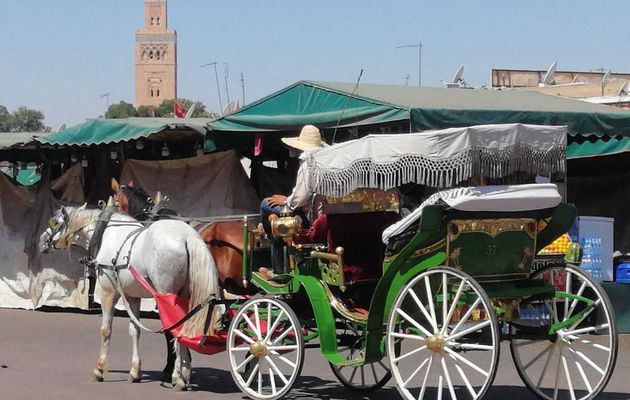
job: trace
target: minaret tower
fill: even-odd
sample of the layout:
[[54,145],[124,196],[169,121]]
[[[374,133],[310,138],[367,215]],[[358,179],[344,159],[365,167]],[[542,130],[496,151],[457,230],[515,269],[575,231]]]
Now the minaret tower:
[[135,52],[135,65],[136,107],[143,105],[152,105],[157,106],[167,99],[177,98],[177,35],[175,30],[168,30],[167,19],[167,0],[144,0],[144,28],[136,31]]

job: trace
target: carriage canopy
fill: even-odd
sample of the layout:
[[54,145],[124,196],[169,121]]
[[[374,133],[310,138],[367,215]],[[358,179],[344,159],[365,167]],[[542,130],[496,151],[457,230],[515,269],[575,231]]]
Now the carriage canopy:
[[483,125],[407,134],[397,134],[369,135],[363,138],[338,144],[314,153],[303,154],[309,170],[311,188],[314,192],[328,196],[343,196],[359,188],[376,188],[386,190],[408,183],[416,183],[438,188],[451,187],[474,176],[483,176],[491,178],[501,178],[518,171],[522,171],[543,176],[565,172],[567,127],[517,124]]

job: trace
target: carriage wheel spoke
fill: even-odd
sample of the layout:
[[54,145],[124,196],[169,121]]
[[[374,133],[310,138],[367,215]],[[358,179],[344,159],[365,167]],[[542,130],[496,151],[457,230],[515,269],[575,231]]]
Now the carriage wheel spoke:
[[[431,317],[430,321],[432,321],[432,325],[434,329],[434,333],[438,333],[436,316],[434,303],[433,298],[433,294],[431,290],[429,277],[427,274],[424,279],[425,283],[426,292],[427,296],[427,300],[429,304],[429,306]],[[410,292],[414,293],[413,292],[412,289]]]
[[442,327],[441,332],[444,332],[446,326],[447,326],[448,296],[448,283],[447,285],[448,278],[446,273],[442,273],[442,285],[443,289],[442,306]]
[[451,330],[450,334],[453,335],[468,319],[472,313],[476,308],[479,304],[481,302],[481,298],[479,297],[478,297],[473,304],[460,319],[460,320],[455,327]]
[[566,335],[576,335],[585,333],[594,332],[603,329],[610,327],[609,326],[608,322],[604,324],[596,325],[594,326],[571,330],[565,332]]
[[283,361],[284,362],[288,365],[295,369],[297,365],[298,364],[296,364],[276,351],[271,351],[272,354],[278,356],[278,359]]
[[489,319],[481,323],[473,325],[473,326],[455,334],[451,334],[451,335],[446,337],[445,340],[448,341],[452,341],[457,339],[468,334],[479,330],[486,326],[490,325],[493,322]]
[[462,369],[457,362],[457,361],[453,356],[449,354],[449,355],[454,362],[455,363],[455,367],[457,370],[460,376],[464,382],[469,392],[474,399],[477,395],[475,391],[467,377]]
[[569,351],[569,355],[571,359],[576,366],[584,383],[587,388],[589,393],[593,391],[592,387],[585,372],[583,367],[580,362],[576,359],[574,354],[572,353],[574,352]]
[[256,326],[257,330],[256,328],[257,335],[259,340],[262,340],[262,333],[260,321],[259,307],[256,303],[254,310],[254,313]]
[[[287,336],[293,331],[295,331],[294,327],[292,326],[291,325],[290,329],[285,330],[283,333],[273,340],[271,341],[271,345],[275,345],[276,344]],[[297,332],[296,333],[297,335]]]
[[454,297],[448,312],[446,319],[442,328],[441,334],[443,335],[447,334],[448,326],[455,310],[460,297],[463,291],[464,286],[467,284],[467,280],[461,280],[460,284]]
[[559,386],[560,366],[562,358],[562,349],[563,348],[559,347],[559,351],[560,353],[558,359],[556,371],[554,389],[553,400],[557,400],[557,398]]
[[259,369],[257,372],[258,388],[258,393],[261,394],[262,394],[263,390],[262,389],[262,373]]
[[596,363],[581,352],[582,351],[574,350],[569,347],[569,351],[576,355],[582,359],[603,376],[604,374],[605,376],[605,371],[600,368]]
[[428,346],[424,345],[409,352],[405,354],[398,357],[393,358],[392,361],[392,362],[396,362],[396,363],[403,359],[408,357],[421,351],[425,350],[427,347]]
[[243,352],[251,350],[249,346],[240,346],[238,347],[231,348],[231,351],[234,352]]
[[601,303],[601,299],[597,299],[591,306],[591,308],[582,315],[577,321],[573,323],[569,329],[573,329],[576,327],[590,315]]
[[401,309],[397,307],[396,312],[397,312],[406,320],[428,337],[429,336],[431,336],[431,333],[427,330],[414,319]]
[[251,344],[255,343],[255,341],[248,336],[241,332],[241,331],[237,329],[233,331],[235,332],[234,333],[244,340],[248,343]]
[[[266,337],[265,336],[265,341],[268,341],[271,337],[273,333],[276,329],[278,325],[281,321],[283,316],[284,316],[284,310],[281,309],[275,321],[273,321],[273,324],[269,325],[268,323],[268,329]],[[271,313],[269,317],[270,319],[271,317]]]
[[281,379],[285,385],[286,386],[289,382],[281,371],[277,366],[271,357],[267,356],[266,359],[269,364],[274,371]]
[[457,396],[456,396],[455,392],[446,363],[446,359],[443,357],[441,357],[441,362],[442,368],[448,387],[451,397],[452,400],[457,400]]
[[437,330],[437,321],[436,323],[434,312],[430,315],[429,313],[424,306],[413,289],[410,289],[409,292],[410,295],[413,299],[416,304],[427,320],[431,325],[435,333]]
[[438,377],[438,392],[437,400],[442,400],[443,392],[443,376],[440,374]]
[[563,353],[563,355],[561,355],[563,367],[568,386],[569,386],[569,390],[571,398],[571,400],[576,400],[575,391],[574,392],[573,384],[569,371],[566,358]]
[[[557,299],[555,296],[554,296],[552,300],[553,312],[555,319],[556,324],[558,321]],[[550,275],[551,284],[555,287],[556,287],[555,281],[555,277],[553,272],[551,272]]]
[[567,335],[570,339],[578,341],[583,344],[588,345],[594,348],[608,352],[612,351],[611,350],[611,349],[600,344],[594,343],[591,341],[585,339],[581,339],[577,336],[573,335]]
[[249,356],[241,363],[234,369],[237,371],[238,371],[244,366],[251,361],[252,361],[255,356],[252,354]]
[[402,386],[404,389],[408,383],[415,377],[426,364],[428,361],[429,363],[430,358],[426,358],[413,372],[403,383]]
[[374,383],[379,382],[379,381],[374,364],[375,363],[370,363],[369,365],[372,372],[374,379]]
[[552,356],[556,349],[556,346],[553,346],[548,356],[544,366],[539,377],[538,381],[535,388],[539,388],[541,386],[543,378],[544,378],[547,370],[552,358]]
[[298,345],[283,345],[281,346],[268,346],[268,350],[277,351],[289,351],[298,349]]
[[263,339],[262,338],[260,332],[256,327],[249,317],[244,312],[242,315],[243,318],[246,322],[249,327],[254,333],[258,339],[259,340]]
[[452,345],[457,348],[459,349],[476,350],[493,350],[494,347],[490,345],[482,345],[478,344],[466,343],[449,342],[446,344]]
[[[571,305],[567,314],[565,314],[565,319],[567,319],[571,316],[575,309],[578,304],[579,300],[576,298],[572,300]],[[587,282],[583,281],[577,293],[576,292],[576,296],[582,296],[583,293],[587,285]]]
[[260,366],[259,362],[258,364],[257,362],[250,374],[250,376],[249,376],[245,386],[248,387],[250,386],[253,380],[256,376]]
[[399,338],[424,341],[426,340],[426,338],[419,335],[408,334],[397,332],[393,332],[392,331],[391,336]]
[[476,365],[472,362],[456,352],[451,349],[445,346],[444,350],[460,361],[467,365],[484,376],[487,377],[489,376],[489,372],[483,370],[483,369]]
[[268,370],[271,387],[272,395],[275,395],[276,393],[276,388],[275,377],[273,373],[272,368],[269,368]]
[[550,351],[553,347],[555,343],[551,343],[533,358],[525,365],[523,367],[524,370],[526,370],[537,361],[545,354]]
[[434,358],[432,354],[429,359],[429,364],[425,373],[422,384],[420,393],[419,394],[418,399],[420,400],[424,398],[424,395],[426,390],[426,386],[429,374],[430,371],[433,365]]
[[361,385],[364,386],[365,386],[365,380],[364,365],[362,365],[361,364],[360,369]]
[[[571,294],[572,284],[571,271],[567,269],[566,274],[566,281],[565,279],[566,285],[565,292]],[[569,303],[569,299],[564,299],[564,317],[565,319],[569,318],[568,314],[569,306],[568,308]]]
[[353,382],[357,371],[357,368],[353,368],[352,371],[351,376],[350,374],[349,382]]

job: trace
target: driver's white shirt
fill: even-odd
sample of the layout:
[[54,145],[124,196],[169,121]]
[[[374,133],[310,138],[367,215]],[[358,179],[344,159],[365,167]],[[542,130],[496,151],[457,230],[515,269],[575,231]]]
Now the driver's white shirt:
[[308,205],[310,196],[309,186],[309,176],[306,163],[302,161],[299,168],[296,179],[296,182],[291,194],[287,197],[286,202],[289,207],[293,210],[297,208],[302,207]]

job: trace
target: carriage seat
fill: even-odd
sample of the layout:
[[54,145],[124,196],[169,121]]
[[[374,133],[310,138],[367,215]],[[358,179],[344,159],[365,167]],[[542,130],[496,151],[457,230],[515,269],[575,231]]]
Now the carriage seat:
[[383,246],[381,239],[382,232],[385,228],[400,219],[399,214],[392,212],[370,212],[366,213],[340,214],[322,214],[315,220],[309,233],[314,242],[323,242],[324,237],[330,251],[340,246],[344,248],[344,273],[346,282],[350,283],[368,280],[378,279],[382,276]]

